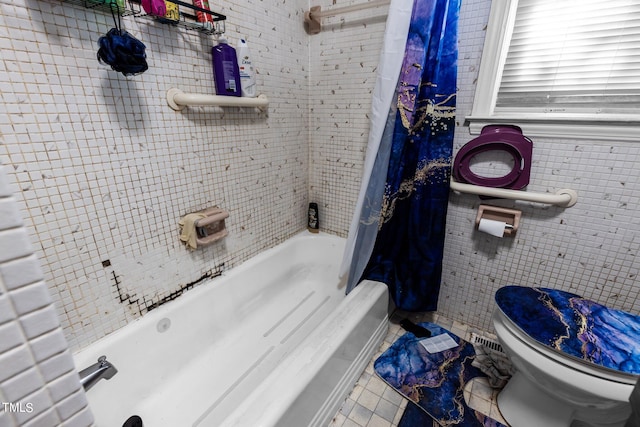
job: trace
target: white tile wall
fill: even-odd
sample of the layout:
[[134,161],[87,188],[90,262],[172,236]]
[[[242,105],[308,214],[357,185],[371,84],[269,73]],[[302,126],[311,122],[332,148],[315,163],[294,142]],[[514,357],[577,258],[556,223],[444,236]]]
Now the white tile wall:
[[[523,210],[522,226],[515,239],[499,239],[476,232],[473,225],[480,201],[476,196],[452,194],[448,210],[442,284],[438,311],[448,317],[488,331],[492,330],[493,295],[498,288],[507,284],[546,286],[568,290],[611,306],[637,313],[640,309],[638,270],[639,235],[640,169],[636,166],[640,160],[640,143],[624,143],[534,138],[533,169],[529,189],[533,191],[555,191],[561,188],[572,188],[579,192],[578,205],[567,209],[538,206],[525,203],[499,202],[495,203]],[[319,201],[324,228],[345,236],[357,196],[366,143],[368,124],[366,119],[384,24],[376,20],[363,22],[358,14],[334,18],[328,30],[311,38],[310,147],[311,152],[310,197]],[[459,44],[457,122],[454,151],[473,138],[462,123],[471,110],[490,6],[490,0],[464,0],[462,4],[459,25]],[[476,166],[492,172],[506,168],[499,160]],[[337,6],[345,6],[350,2],[338,2]],[[330,8],[331,2],[320,2]],[[348,69],[348,78],[341,74]],[[355,108],[356,101],[363,106]]]
[[[7,215],[0,225],[0,244],[5,255],[0,262],[0,367],[0,426],[36,426],[40,427],[69,426],[85,427],[92,424],[93,420],[70,353],[46,285],[18,213],[17,203],[12,194],[4,167],[0,165],[0,204]],[[25,275],[19,275],[19,268],[24,268]],[[28,248],[23,250],[12,251],[13,248]],[[9,216],[12,221],[4,221]],[[3,240],[10,235],[10,240]]]
[[[97,40],[113,26],[111,15],[58,1],[0,1],[0,88],[0,162],[7,167],[10,182],[15,185],[19,211],[0,204],[1,224],[23,216],[27,227],[0,235],[0,262],[30,253],[20,242],[33,242],[71,349],[78,349],[127,324],[154,304],[179,294],[183,288],[220,269],[229,268],[303,229],[308,198],[307,87],[309,62],[307,36],[301,23],[307,2],[263,1],[215,2],[216,10],[227,15],[226,34],[233,46],[241,36],[247,38],[256,66],[258,90],[270,98],[269,112],[261,113],[254,109],[195,107],[176,112],[166,105],[166,91],[173,86],[189,92],[214,94],[211,52],[216,38],[143,19],[122,18],[124,28],[145,43],[149,70],[142,75],[126,78],[96,61]],[[224,242],[191,253],[178,240],[180,218],[186,214],[215,204],[229,210],[229,236]],[[5,264],[3,274],[19,285],[31,259],[22,257],[19,264]],[[30,289],[16,293],[18,308],[32,311]]]
[[[351,220],[352,211],[358,196],[367,142],[371,102],[385,26],[387,8],[383,7],[323,19],[323,32],[310,37],[310,90],[309,94],[310,112],[309,137],[310,151],[310,200],[318,202],[321,228],[339,235],[346,236]],[[318,1],[312,3],[327,9],[362,3],[358,0],[350,1]]]
[[[579,200],[575,206],[567,209],[516,202],[495,202],[501,205],[523,210],[522,226],[514,239],[499,239],[474,231],[473,224],[480,199],[467,195],[452,195],[448,211],[442,288],[438,311],[449,317],[488,330],[492,329],[490,319],[494,307],[493,296],[498,287],[508,284],[552,287],[576,293],[610,306],[638,313],[640,309],[638,270],[639,232],[637,211],[640,194],[640,170],[634,166],[640,159],[640,137],[636,143],[624,143],[534,138],[533,163],[529,190],[542,192],[571,187],[579,193]],[[459,75],[458,122],[471,111],[490,1],[463,2],[460,25],[461,29]],[[465,127],[456,128],[455,149],[472,139]],[[485,162],[486,169],[500,168],[500,162]]]

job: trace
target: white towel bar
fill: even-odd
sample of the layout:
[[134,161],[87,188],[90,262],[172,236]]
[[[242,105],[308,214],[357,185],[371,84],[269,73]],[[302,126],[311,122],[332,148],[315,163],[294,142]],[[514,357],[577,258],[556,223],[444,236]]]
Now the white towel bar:
[[311,34],[318,34],[321,30],[321,20],[323,17],[327,17],[369,9],[380,7],[389,6],[391,0],[375,0],[344,7],[333,8],[329,10],[323,11],[321,10],[321,6],[314,6],[310,8],[310,10],[305,12],[304,22],[307,24],[308,32]]
[[540,193],[517,190],[477,186],[464,183],[460,183],[451,178],[450,185],[451,190],[458,192],[506,199],[527,201],[555,205],[563,207],[570,207],[576,204],[578,195],[576,191],[571,189],[560,189],[555,194],[549,193]]
[[269,106],[269,101],[267,96],[262,94],[255,98],[228,96],[193,94],[186,93],[176,88],[172,88],[167,91],[167,102],[170,107],[177,111],[182,110],[185,106],[194,105],[200,105],[244,107],[255,107],[262,110]]

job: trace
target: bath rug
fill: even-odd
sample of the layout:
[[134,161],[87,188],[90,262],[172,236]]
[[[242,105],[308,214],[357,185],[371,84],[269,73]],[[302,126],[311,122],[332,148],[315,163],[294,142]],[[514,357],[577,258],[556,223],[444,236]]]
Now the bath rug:
[[397,339],[374,363],[374,370],[379,377],[410,401],[400,422],[398,427],[435,426],[486,427],[507,427],[499,422],[468,407],[464,399],[464,386],[474,378],[487,376],[482,371],[472,365],[475,355],[473,345],[463,340],[442,327],[428,322],[418,324],[431,331],[432,335],[448,334],[459,345],[450,349],[435,353],[430,353],[419,343],[421,339],[408,332]]

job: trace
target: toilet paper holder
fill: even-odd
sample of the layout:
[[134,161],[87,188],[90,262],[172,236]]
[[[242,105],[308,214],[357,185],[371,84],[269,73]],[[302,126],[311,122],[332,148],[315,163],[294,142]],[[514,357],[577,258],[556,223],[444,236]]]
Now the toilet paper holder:
[[522,212],[518,210],[505,208],[489,205],[480,204],[478,208],[478,212],[475,220],[476,228],[479,226],[481,219],[486,219],[503,222],[506,224],[504,232],[505,237],[515,235],[518,228]]

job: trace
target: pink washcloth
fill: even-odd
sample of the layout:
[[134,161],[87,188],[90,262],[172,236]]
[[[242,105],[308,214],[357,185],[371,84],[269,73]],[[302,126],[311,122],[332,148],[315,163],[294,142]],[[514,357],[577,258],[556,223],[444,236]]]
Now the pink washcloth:
[[166,6],[164,0],[141,0],[141,4],[146,13],[157,16],[165,16],[166,12]]

